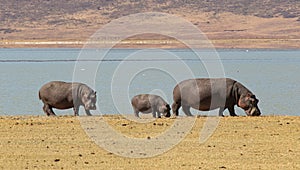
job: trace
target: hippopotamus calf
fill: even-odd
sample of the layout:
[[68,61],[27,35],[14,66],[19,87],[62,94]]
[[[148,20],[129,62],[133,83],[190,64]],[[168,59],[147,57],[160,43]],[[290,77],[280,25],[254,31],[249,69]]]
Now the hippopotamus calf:
[[75,117],[76,116],[78,116],[78,113],[80,105],[84,106],[87,115],[91,116],[90,110],[95,110],[96,108],[96,92],[86,85],[81,83],[70,83],[59,81],[53,81],[43,85],[39,91],[39,99],[44,103],[43,110],[48,116],[52,115],[56,115],[55,114],[52,109],[53,108],[62,109],[66,109],[73,108]]
[[174,101],[172,105],[173,114],[178,117],[178,110],[182,105],[183,112],[188,116],[193,116],[190,112],[190,107],[202,111],[206,111],[213,110],[219,108],[219,116],[223,116],[223,110],[228,109],[231,116],[236,116],[234,108],[235,104],[236,105],[243,109],[248,116],[259,116],[261,113],[257,105],[259,100],[255,96],[253,93],[240,83],[232,79],[228,78],[216,78],[212,79],[206,78],[201,78],[197,79],[193,79],[185,80],[176,85],[173,91],[173,99]]
[[136,117],[139,117],[139,112],[146,113],[152,113],[153,117],[155,118],[157,112],[157,117],[160,118],[161,118],[161,112],[164,116],[169,117],[170,117],[170,109],[171,111],[169,104],[164,101],[161,97],[157,95],[147,94],[141,94],[133,97],[131,101],[134,112]]

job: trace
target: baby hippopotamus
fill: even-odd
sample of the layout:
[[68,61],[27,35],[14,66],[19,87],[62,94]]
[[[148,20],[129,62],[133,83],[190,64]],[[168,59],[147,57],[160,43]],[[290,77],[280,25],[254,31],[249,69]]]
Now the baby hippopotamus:
[[80,105],[84,106],[87,115],[91,116],[90,110],[96,110],[96,92],[86,85],[81,83],[70,83],[59,81],[53,81],[43,85],[39,91],[39,99],[44,103],[43,110],[48,116],[52,115],[55,116],[55,114],[52,109],[53,108],[62,109],[66,109],[73,108],[74,110],[74,116],[78,116],[79,107]]
[[156,118],[156,112],[158,118],[161,118],[161,113],[166,117],[170,117],[170,109],[171,111],[169,104],[163,100],[160,96],[151,94],[141,94],[133,97],[131,101],[135,116],[138,117],[139,117],[139,112],[146,113],[152,113],[153,117]]

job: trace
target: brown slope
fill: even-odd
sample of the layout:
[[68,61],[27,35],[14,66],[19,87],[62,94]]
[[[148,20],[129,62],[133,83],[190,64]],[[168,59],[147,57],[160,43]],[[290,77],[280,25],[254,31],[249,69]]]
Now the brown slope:
[[[294,42],[300,40],[300,23],[299,19],[300,13],[300,0],[280,1],[249,1],[245,0],[217,1],[208,0],[204,1],[197,1],[187,0],[183,1],[173,0],[153,0],[144,2],[136,0],[131,0],[123,1],[119,0],[115,1],[105,0],[64,0],[60,1],[50,0],[27,0],[22,1],[12,0],[3,0],[0,9],[0,37],[4,42],[29,40],[42,41],[57,40],[61,41],[74,40],[85,40],[101,27],[114,19],[130,14],[149,11],[164,12],[176,15],[182,17],[196,25],[212,39],[219,41],[219,47],[242,47],[234,44],[231,45],[229,39],[255,39],[258,41],[268,39],[277,40],[271,45],[278,44],[278,39],[291,40],[287,46],[294,47]],[[246,48],[249,45],[245,43]]]

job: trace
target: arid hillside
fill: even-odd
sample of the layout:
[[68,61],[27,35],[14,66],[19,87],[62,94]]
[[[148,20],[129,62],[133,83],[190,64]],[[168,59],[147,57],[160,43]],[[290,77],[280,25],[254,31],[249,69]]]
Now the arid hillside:
[[[226,1],[214,0],[205,0],[201,1],[187,0],[152,0],[148,1],[128,0],[62,0],[58,1],[54,0],[2,0],[0,8],[0,36],[3,47],[3,42],[26,41],[62,41],[79,40],[84,41],[104,25],[117,18],[131,14],[146,12],[162,12],[176,15],[185,19],[197,26],[215,43],[217,47],[242,48],[241,44],[247,47],[257,46],[259,41],[264,49],[271,45],[284,47],[299,48],[300,30],[300,0],[281,0],[275,1],[263,0],[259,1],[237,0]],[[143,37],[138,38],[143,40]]]

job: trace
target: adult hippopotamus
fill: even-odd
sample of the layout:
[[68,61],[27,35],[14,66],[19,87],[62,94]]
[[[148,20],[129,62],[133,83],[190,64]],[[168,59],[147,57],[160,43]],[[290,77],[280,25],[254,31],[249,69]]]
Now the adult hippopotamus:
[[81,83],[70,83],[59,81],[53,81],[43,85],[39,91],[39,99],[44,103],[43,110],[48,116],[52,115],[56,115],[55,114],[52,109],[53,108],[62,109],[66,109],[73,108],[75,117],[76,116],[78,116],[78,113],[80,105],[84,106],[87,115],[91,115],[90,110],[95,110],[96,108],[96,92],[86,85]]
[[156,116],[156,112],[158,118],[161,118],[161,112],[164,116],[169,117],[170,117],[170,109],[171,111],[169,104],[163,100],[160,96],[151,94],[141,94],[133,97],[131,101],[135,116],[138,117],[139,117],[139,112],[146,113],[152,113],[152,114],[155,119]]
[[202,111],[206,111],[213,110],[219,108],[219,116],[223,116],[223,110],[228,109],[231,116],[236,116],[234,108],[235,104],[236,105],[243,109],[248,116],[259,116],[261,113],[257,105],[258,104],[258,100],[253,93],[240,83],[232,79],[228,78],[200,78],[198,79],[193,79],[185,80],[176,85],[173,91],[173,99],[174,101],[172,105],[173,114],[178,117],[178,110],[182,105],[183,112],[188,116],[193,116],[190,112],[190,107]]

